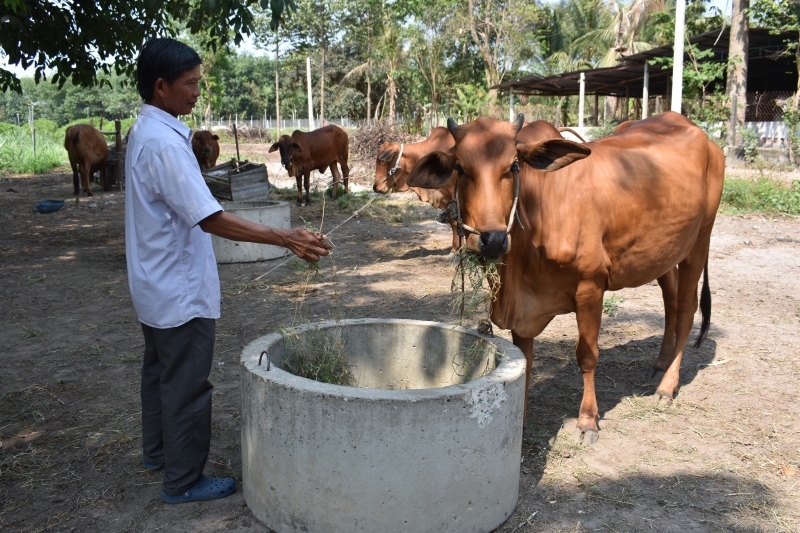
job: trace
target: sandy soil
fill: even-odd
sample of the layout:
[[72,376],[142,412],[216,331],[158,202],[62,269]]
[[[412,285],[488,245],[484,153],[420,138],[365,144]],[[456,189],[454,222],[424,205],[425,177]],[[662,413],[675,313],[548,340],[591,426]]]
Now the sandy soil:
[[[580,402],[581,377],[573,356],[577,333],[573,316],[558,317],[535,342],[536,359],[523,445],[522,477],[517,511],[497,532],[800,531],[800,407],[797,384],[800,372],[800,219],[753,216],[719,218],[713,237],[710,270],[713,303],[712,330],[703,348],[686,352],[679,397],[671,406],[656,406],[649,375],[661,338],[664,310],[655,284],[624,291],[616,315],[604,317],[597,385],[602,420],[600,439],[592,448],[577,448],[568,437]],[[240,494],[216,502],[166,506],[159,498],[160,475],[143,469],[140,462],[139,370],[143,341],[128,291],[123,240],[123,198],[119,192],[99,192],[75,206],[69,175],[0,180],[0,320],[0,531],[267,531],[251,515]],[[450,228],[431,221],[436,212],[402,196],[372,206],[334,232],[336,280],[328,258],[302,298],[302,266],[290,260],[257,282],[251,280],[280,264],[272,262],[219,266],[224,301],[211,380],[215,384],[212,450],[206,473],[241,478],[238,363],[241,346],[258,336],[299,321],[333,318],[337,313],[349,317],[394,317],[454,321],[447,311],[452,266],[448,262]],[[341,208],[328,203],[323,229],[332,229],[351,215],[353,203],[341,202]],[[294,223],[320,223],[322,204],[292,210]],[[58,214],[38,215],[34,203],[51,197],[69,200]]]

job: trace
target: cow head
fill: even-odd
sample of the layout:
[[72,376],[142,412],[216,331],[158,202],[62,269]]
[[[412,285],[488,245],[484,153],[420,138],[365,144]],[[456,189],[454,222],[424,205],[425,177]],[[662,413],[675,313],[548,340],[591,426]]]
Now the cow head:
[[207,130],[202,130],[194,133],[192,140],[192,146],[196,157],[201,166],[211,167],[215,165],[219,153],[218,136]]
[[269,152],[271,153],[277,150],[280,150],[281,163],[290,175],[293,176],[292,167],[292,161],[295,154],[302,151],[301,147],[295,142],[291,136],[283,135],[278,140],[278,141],[271,145]]
[[448,127],[456,141],[455,147],[448,152],[434,152],[422,158],[415,166],[407,180],[409,186],[427,188],[441,188],[457,172],[456,190],[462,223],[474,231],[466,231],[466,244],[468,249],[488,257],[498,257],[508,252],[511,244],[508,232],[517,179],[523,181],[534,171],[553,172],[589,155],[591,151],[588,147],[561,138],[519,143],[515,139],[525,120],[521,113],[515,122],[509,123],[483,116],[470,123],[458,126],[452,119],[448,119]]
[[408,189],[405,181],[408,176],[408,171],[404,170],[401,165],[402,154],[401,153],[401,145],[397,143],[392,143],[387,141],[382,144],[377,157],[376,164],[375,178],[372,191],[385,194],[394,189],[401,192]]

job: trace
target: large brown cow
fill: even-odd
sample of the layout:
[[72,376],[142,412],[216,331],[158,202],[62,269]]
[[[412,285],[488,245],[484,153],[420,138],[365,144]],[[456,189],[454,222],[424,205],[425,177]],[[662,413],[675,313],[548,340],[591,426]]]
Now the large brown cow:
[[[270,147],[269,152],[280,151],[281,163],[286,169],[290,177],[295,177],[298,189],[297,206],[303,205],[302,186],[306,186],[305,205],[310,205],[310,173],[316,169],[323,174],[329,166],[334,177],[332,191],[332,197],[336,198],[338,185],[343,176],[344,192],[348,193],[349,183],[349,169],[348,165],[349,147],[349,141],[347,133],[336,125],[329,125],[307,133],[295,130],[291,136],[283,135]],[[337,162],[341,167],[341,176],[336,166]]]
[[[488,257],[504,256],[498,268],[502,282],[490,317],[499,327],[511,330],[514,342],[527,355],[529,373],[533,358],[533,340],[556,315],[575,312],[579,331],[576,357],[584,378],[584,391],[575,437],[589,445],[597,439],[599,413],[595,395],[594,374],[598,359],[598,340],[604,291],[640,286],[657,278],[665,300],[665,338],[654,368],[665,373],[656,391],[658,399],[672,399],[678,388],[680,363],[698,305],[697,290],[701,274],[706,273],[700,301],[703,318],[697,347],[709,332],[711,302],[707,268],[710,237],[721,196],[724,172],[724,155],[697,126],[679,114],[669,112],[642,121],[621,123],[613,135],[584,145],[548,136],[515,144],[515,135],[522,123],[510,124],[483,117],[463,126],[449,123],[457,144],[450,153],[436,152],[419,161],[408,180],[410,186],[440,187],[457,171],[458,198],[469,249]],[[512,215],[516,182],[519,186],[517,220]]]
[[101,180],[104,190],[108,190],[106,171],[108,156],[108,146],[102,134],[92,126],[87,124],[77,124],[66,129],[65,144],[73,174],[74,194],[80,195],[79,178],[80,172],[80,183],[89,196],[93,195],[91,189],[91,176],[98,170],[101,174]]
[[203,171],[215,166],[220,153],[220,149],[218,141],[219,137],[211,132],[206,130],[201,130],[194,133],[192,137],[192,149],[200,167]]
[[[374,191],[383,194],[393,191],[402,192],[412,190],[420,200],[429,204],[438,209],[446,209],[448,203],[452,200],[454,180],[443,187],[435,190],[416,187],[409,187],[406,180],[414,166],[424,156],[435,151],[448,151],[455,145],[455,141],[449,131],[442,127],[435,127],[427,139],[421,142],[408,144],[386,142],[382,144],[377,157],[376,164],[375,178],[373,186]],[[459,239],[455,219],[448,217],[452,230],[452,251],[456,252],[459,247]]]

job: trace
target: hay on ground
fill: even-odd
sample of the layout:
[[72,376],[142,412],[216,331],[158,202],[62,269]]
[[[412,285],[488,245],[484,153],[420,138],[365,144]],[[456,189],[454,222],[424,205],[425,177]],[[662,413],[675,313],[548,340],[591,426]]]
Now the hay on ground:
[[319,328],[312,328],[301,333],[289,330],[282,331],[286,356],[283,363],[284,370],[298,376],[329,384],[348,386],[356,386],[356,381],[345,354],[345,344],[339,334],[333,335]]

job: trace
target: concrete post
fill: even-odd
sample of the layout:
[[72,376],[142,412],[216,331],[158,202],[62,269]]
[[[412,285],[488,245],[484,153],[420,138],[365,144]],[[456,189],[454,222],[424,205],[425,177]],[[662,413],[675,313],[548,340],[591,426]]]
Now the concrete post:
[[676,0],[676,11],[673,72],[672,89],[671,110],[678,113],[682,113],[682,92],[684,49],[685,25],[685,18],[686,0]]
[[512,87],[509,91],[509,120],[510,122],[514,122],[515,118],[514,107],[514,100],[513,89]]
[[583,129],[584,125],[584,117],[585,95],[585,74],[581,71],[579,81],[579,98],[578,121],[578,127]]
[[649,93],[649,67],[647,62],[645,62],[644,65],[643,91],[642,98],[642,113],[641,118],[646,119],[648,115]]
[[308,119],[309,131],[313,131],[315,128],[314,124],[313,111],[312,87],[311,66],[311,61],[310,57],[307,57],[307,89],[308,111]]

